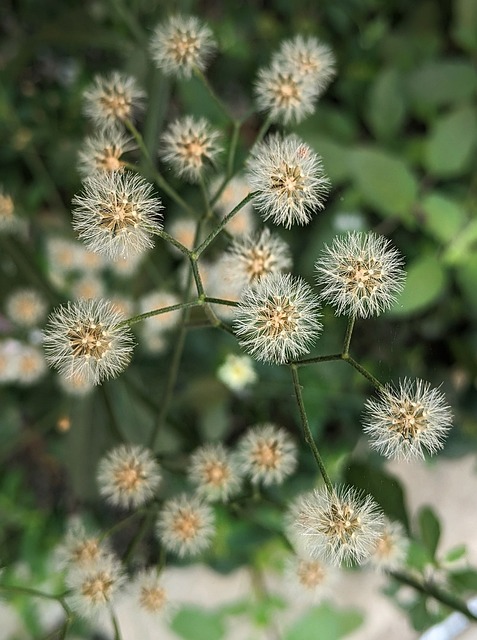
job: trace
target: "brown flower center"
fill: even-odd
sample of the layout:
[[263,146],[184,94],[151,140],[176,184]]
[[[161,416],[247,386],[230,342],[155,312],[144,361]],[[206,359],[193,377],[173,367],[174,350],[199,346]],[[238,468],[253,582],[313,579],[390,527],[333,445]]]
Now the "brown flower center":
[[151,613],[159,612],[163,608],[166,601],[166,593],[164,589],[158,586],[147,587],[143,586],[140,591],[139,601],[142,608]]
[[284,335],[293,333],[296,329],[299,315],[295,306],[288,298],[277,296],[266,302],[260,310],[258,314],[258,328],[267,334],[270,339],[276,338]]
[[313,589],[322,583],[326,575],[320,562],[318,561],[309,561],[301,560],[297,570],[297,575],[300,583],[307,589]]
[[411,441],[428,427],[427,411],[421,403],[412,401],[408,399],[404,399],[397,402],[393,403],[391,409],[391,421],[389,426],[391,431],[398,433],[403,439]]
[[114,89],[109,93],[104,93],[99,100],[104,110],[111,116],[120,120],[126,120],[131,114],[131,110],[132,106],[130,97],[118,89]]
[[86,579],[82,585],[81,592],[88,599],[95,603],[101,603],[108,602],[111,596],[114,581],[108,572],[104,571],[100,571],[100,572]]
[[172,528],[174,531],[182,541],[188,541],[193,539],[197,534],[200,524],[200,520],[197,514],[189,510],[181,510],[177,515]]
[[339,265],[339,272],[344,282],[346,291],[362,299],[369,297],[382,285],[383,279],[383,271],[381,266],[376,259],[370,257],[366,258],[362,256],[357,258],[353,258]]
[[283,454],[277,440],[269,439],[270,440],[258,442],[252,453],[252,457],[256,465],[262,468],[271,469],[276,469],[280,464],[282,460]]
[[114,475],[114,480],[115,484],[121,491],[129,493],[134,492],[141,485],[145,478],[144,470],[140,464],[134,460],[130,460],[115,470]]
[[344,545],[351,542],[355,533],[360,530],[361,524],[359,516],[355,514],[355,510],[348,504],[337,502],[331,505],[329,511],[326,515],[327,521],[323,524],[322,531],[327,537],[333,540],[337,540]]
[[204,469],[204,474],[206,479],[206,483],[213,486],[218,487],[222,486],[229,476],[229,472],[226,464],[218,461],[215,461],[207,463]]
[[111,233],[114,238],[118,234],[138,225],[140,221],[140,216],[137,210],[136,204],[132,202],[125,196],[121,197],[117,197],[112,194],[112,201],[103,202],[98,212],[100,219],[100,226],[104,229]]
[[99,360],[107,353],[110,348],[111,344],[107,333],[101,324],[96,324],[92,322],[90,324],[86,323],[76,325],[67,332],[67,336],[69,340],[73,357],[81,357],[92,358]]
[[271,183],[271,188],[277,191],[280,197],[284,197],[289,200],[291,199],[295,199],[304,191],[306,186],[303,174],[299,166],[295,165],[290,165],[284,162],[283,162],[270,177]]

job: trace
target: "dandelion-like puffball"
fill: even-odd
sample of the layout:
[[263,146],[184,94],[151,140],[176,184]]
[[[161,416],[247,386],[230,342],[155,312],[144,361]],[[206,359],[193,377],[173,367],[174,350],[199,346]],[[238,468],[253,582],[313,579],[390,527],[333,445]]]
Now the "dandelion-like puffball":
[[255,484],[261,483],[265,485],[279,484],[283,482],[285,478],[291,475],[297,466],[297,447],[285,430],[269,423],[255,426],[248,431],[241,439],[238,446],[238,456],[242,472]]
[[405,533],[404,528],[400,522],[392,521],[385,517],[384,527],[378,540],[376,546],[369,559],[369,563],[375,568],[381,571],[391,571],[399,569],[404,566],[409,545],[409,541]]
[[138,618],[148,622],[154,622],[155,620],[168,618],[173,608],[169,596],[166,580],[163,573],[159,574],[155,568],[142,570],[137,573],[127,587],[125,593],[128,605],[134,607],[134,612]]
[[205,170],[214,165],[217,157],[222,149],[219,143],[220,133],[214,130],[204,118],[195,118],[191,116],[186,116],[171,123],[161,139],[159,153],[164,162],[170,165],[178,176],[194,183],[199,181]]
[[99,384],[104,380],[118,375],[128,366],[133,350],[133,339],[130,327],[120,324],[123,318],[107,300],[86,300],[82,299],[57,308],[50,316],[49,321],[44,333],[44,345],[47,362],[66,378],[71,380],[77,377],[85,383]]
[[110,451],[99,463],[97,477],[98,484],[101,496],[114,506],[125,508],[136,508],[142,505],[153,497],[161,481],[160,469],[151,451],[141,446],[127,445],[120,445]]
[[216,48],[216,44],[211,30],[197,18],[193,16],[174,15],[156,27],[150,42],[151,55],[158,68],[162,70],[166,75],[187,78],[191,77],[194,68],[204,71],[209,60]]
[[364,422],[364,432],[369,436],[371,447],[386,457],[400,460],[423,459],[425,451],[432,455],[443,448],[447,434],[452,424],[452,414],[443,394],[438,388],[431,388],[430,384],[419,379],[414,380],[404,379],[397,388],[387,385],[379,393],[378,399],[370,399],[365,403]]
[[317,282],[321,289],[320,298],[334,307],[337,315],[355,315],[362,318],[378,315],[390,307],[403,287],[405,276],[402,257],[386,237],[371,233],[351,232],[343,236],[337,236],[330,246],[326,246],[315,265],[317,273]]
[[279,364],[283,364],[290,360],[294,360],[309,352],[310,347],[318,336],[321,330],[319,300],[311,288],[303,279],[287,274],[278,273],[261,279],[243,292],[236,310],[235,330],[241,345],[245,351],[258,360]]
[[218,370],[217,375],[221,382],[231,390],[239,394],[245,390],[248,386],[253,384],[257,381],[258,377],[253,364],[253,360],[248,356],[243,356],[232,354],[227,354],[225,360]]
[[60,567],[69,570],[80,568],[94,567],[97,562],[110,555],[110,550],[101,539],[100,535],[96,534],[88,533],[85,528],[81,523],[76,522],[69,527],[63,541],[56,550],[55,555]]
[[302,497],[296,509],[296,519],[293,526],[296,534],[301,540],[310,558],[321,559],[339,567],[342,563],[348,564],[355,563],[359,564],[368,559],[375,547],[383,529],[383,516],[377,504],[369,495],[363,495],[351,487],[338,487],[330,491],[328,489],[316,490]]
[[285,573],[286,584],[301,602],[304,599],[314,604],[318,603],[329,595],[332,591],[333,584],[336,580],[336,569],[321,560],[313,559],[295,554],[286,564]]
[[161,200],[154,193],[153,186],[137,175],[125,172],[106,172],[95,174],[85,179],[82,193],[73,198],[73,226],[79,237],[91,251],[101,254],[112,260],[142,253],[153,246],[152,235],[162,228]]
[[138,87],[136,80],[130,76],[116,71],[107,76],[96,76],[92,84],[84,93],[84,112],[98,127],[106,127],[134,119],[136,112],[142,109],[145,95],[144,91]]
[[107,172],[120,171],[124,169],[125,161],[121,159],[124,154],[136,148],[136,145],[130,137],[115,127],[111,127],[86,138],[78,154],[78,170],[83,177],[89,176],[97,172]]
[[26,344],[22,344],[18,352],[16,359],[16,380],[21,385],[28,386],[35,383],[47,373],[47,364],[42,350],[38,347]]
[[289,228],[295,224],[304,225],[309,223],[314,213],[324,208],[324,199],[329,190],[329,180],[324,174],[321,158],[304,142],[294,135],[283,138],[275,133],[254,148],[247,163],[247,180],[252,191],[257,192],[253,200],[254,205],[260,212],[265,220],[271,219],[273,223]]
[[241,485],[241,481],[236,464],[223,445],[219,444],[208,444],[200,447],[192,454],[190,461],[189,474],[189,478],[195,489],[198,495],[208,501],[227,501],[229,497],[236,494],[239,490]]
[[33,289],[19,289],[11,294],[6,301],[6,312],[8,317],[18,326],[28,328],[35,327],[40,321],[44,319],[47,309],[47,305],[43,296]]
[[209,547],[215,530],[214,523],[214,517],[212,509],[197,496],[190,496],[182,494],[165,502],[157,522],[157,534],[160,541],[166,550],[174,553],[181,557],[197,555]]

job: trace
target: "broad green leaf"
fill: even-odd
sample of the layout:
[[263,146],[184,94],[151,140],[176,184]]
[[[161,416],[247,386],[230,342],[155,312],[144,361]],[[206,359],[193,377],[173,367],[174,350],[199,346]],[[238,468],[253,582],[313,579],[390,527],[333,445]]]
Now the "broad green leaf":
[[457,267],[455,271],[456,279],[465,296],[467,303],[471,305],[473,309],[477,309],[477,289],[476,285],[477,281],[477,254],[472,255],[464,254],[464,256],[469,257],[464,261],[463,259]]
[[454,40],[464,48],[474,52],[477,48],[477,2],[474,0],[454,0],[453,7],[453,14],[452,35]]
[[363,618],[362,614],[358,611],[354,610],[339,610],[328,605],[323,605],[313,609],[295,622],[285,635],[284,640],[327,640],[339,640],[356,629],[362,624]]
[[425,567],[432,563],[432,558],[427,548],[419,541],[414,540],[410,539],[407,555],[407,564],[414,569],[420,572],[424,571]]
[[433,192],[424,198],[421,204],[424,214],[424,227],[433,237],[442,242],[448,242],[453,239],[463,225],[465,218],[465,213],[462,207],[455,201],[437,192]]
[[422,541],[432,558],[434,558],[439,542],[441,531],[439,520],[432,508],[428,506],[425,506],[420,509],[418,516],[420,535]]
[[317,134],[313,136],[307,136],[307,141],[312,147],[312,148],[322,156],[325,172],[332,182],[333,186],[344,181],[349,175],[348,165],[345,159],[348,152],[346,147],[336,142],[328,137]]
[[448,573],[448,576],[452,583],[456,585],[458,588],[473,591],[477,591],[477,571],[473,569],[466,569],[461,571]]
[[473,165],[474,153],[477,146],[477,115],[474,108],[466,106],[443,116],[435,122],[426,145],[424,158],[425,164],[431,174],[441,177],[448,177],[460,175]]
[[368,104],[365,112],[365,116],[372,130],[376,137],[386,139],[395,135],[400,129],[405,116],[405,105],[404,92],[399,72],[395,69],[384,69],[376,78],[371,88],[368,98]]
[[419,595],[418,599],[408,608],[409,616],[413,626],[418,631],[423,631],[430,627],[436,621],[436,617],[429,612],[426,605],[427,601],[427,596]]
[[473,257],[477,243],[477,220],[474,219],[467,224],[453,240],[443,255],[444,261],[449,264],[459,264],[466,265]]
[[457,103],[470,98],[477,93],[477,76],[474,66],[470,61],[463,59],[446,59],[428,62],[414,70],[408,78],[408,95],[419,112],[448,104]]
[[185,640],[220,640],[224,637],[225,627],[221,614],[200,609],[196,607],[187,606],[182,608],[174,618],[171,624],[172,630]]
[[444,561],[450,563],[455,562],[463,558],[467,555],[467,547],[464,543],[455,547],[446,552],[443,558]]
[[365,201],[384,217],[391,216],[397,216],[412,224],[411,208],[417,195],[417,181],[407,165],[403,160],[379,149],[362,147],[350,152],[350,169],[356,183]]
[[410,315],[424,310],[436,301],[442,294],[446,285],[446,274],[439,259],[435,256],[427,254],[414,260],[407,268],[407,277],[405,287],[394,305],[389,312],[393,316],[404,315]]
[[345,472],[344,479],[345,482],[373,496],[386,514],[390,519],[399,521],[409,530],[408,518],[405,503],[404,491],[398,479],[394,477],[382,469],[375,468],[363,462],[354,461],[349,464]]

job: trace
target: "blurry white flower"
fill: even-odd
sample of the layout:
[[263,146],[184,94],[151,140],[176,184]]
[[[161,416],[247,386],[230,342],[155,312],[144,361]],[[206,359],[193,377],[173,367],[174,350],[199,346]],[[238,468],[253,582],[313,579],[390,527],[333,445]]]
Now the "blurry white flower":
[[238,457],[242,472],[251,478],[252,482],[256,484],[261,483],[265,485],[279,484],[283,482],[285,478],[291,475],[297,466],[297,447],[285,430],[270,423],[266,423],[251,428],[240,440],[238,446]]
[[258,377],[254,369],[253,360],[247,356],[241,356],[233,354],[228,354],[224,362],[219,368],[217,372],[218,378],[230,389],[235,392],[240,393],[247,387],[257,381]]
[[6,301],[6,312],[9,318],[18,326],[29,328],[36,326],[40,321],[44,319],[47,309],[47,304],[43,296],[33,289],[18,289],[9,295]]
[[207,444],[198,448],[191,456],[188,476],[198,495],[208,501],[227,501],[229,497],[235,495],[240,489],[241,481],[235,461],[232,457],[221,444]]
[[84,93],[84,112],[97,126],[106,127],[128,120],[134,119],[135,113],[142,108],[145,94],[138,86],[135,78],[116,71],[106,76],[96,76],[92,84]]

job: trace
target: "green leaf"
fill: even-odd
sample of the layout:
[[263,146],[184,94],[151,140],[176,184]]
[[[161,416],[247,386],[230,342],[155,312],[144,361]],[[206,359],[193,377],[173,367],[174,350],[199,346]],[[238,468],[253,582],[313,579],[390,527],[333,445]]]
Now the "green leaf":
[[[477,289],[476,285],[477,279],[477,255],[470,255],[467,259],[457,266],[455,273],[457,281],[466,298],[466,302],[471,305],[475,309],[477,309]],[[466,256],[469,254],[463,254]]]
[[460,589],[475,591],[477,590],[477,571],[473,569],[466,569],[461,571],[449,573],[448,578]]
[[457,44],[468,50],[473,51],[477,50],[477,3],[473,0],[454,0],[453,7],[453,22],[451,31],[453,38]]
[[420,572],[423,572],[428,565],[432,563],[432,559],[427,548],[426,548],[418,541],[414,540],[410,540],[408,549],[407,558],[407,562],[408,566],[415,569]]
[[450,563],[455,562],[461,559],[467,555],[467,546],[464,544],[460,544],[446,552],[443,559],[446,562]]
[[221,614],[204,610],[196,607],[187,606],[182,608],[174,618],[171,625],[172,630],[185,640],[221,640],[225,632],[225,626]]
[[326,136],[317,134],[312,136],[307,136],[307,140],[314,150],[322,156],[325,172],[329,177],[334,186],[348,178],[349,173],[347,164],[344,160],[347,153],[347,148]]
[[419,112],[424,112],[449,104],[461,102],[474,96],[477,92],[477,75],[471,61],[456,59],[445,59],[440,61],[434,61],[426,63],[412,72],[408,79],[408,96]]
[[422,596],[420,595],[416,601],[409,607],[408,611],[410,619],[414,628],[418,631],[424,631],[435,622],[435,618],[429,612],[426,605],[427,601],[427,596]]
[[390,519],[399,521],[409,530],[408,518],[405,503],[404,491],[398,479],[393,476],[382,469],[375,468],[363,462],[354,461],[349,464],[346,470],[344,480],[347,483],[373,496]]
[[475,112],[475,108],[466,106],[458,109],[449,114],[444,115],[435,122],[425,148],[424,163],[431,174],[441,177],[449,177],[460,175],[473,165],[474,152],[477,145],[477,116]]
[[417,181],[406,164],[403,160],[379,149],[362,147],[350,152],[350,169],[353,177],[365,201],[383,216],[398,216],[404,221],[412,224],[413,220],[411,213],[411,209],[417,194]]
[[313,609],[295,622],[285,635],[284,640],[327,640],[339,640],[356,629],[362,624],[363,618],[362,614],[358,611],[354,610],[339,610],[328,605],[323,605]]
[[414,313],[421,312],[434,303],[443,293],[446,283],[446,274],[439,259],[435,256],[427,254],[414,260],[407,268],[407,277],[405,287],[394,306],[390,309],[389,314],[396,316],[401,316],[410,315]]
[[475,249],[477,245],[477,220],[472,220],[467,224],[453,240],[443,255],[445,262],[449,264],[460,264],[465,265],[472,259],[475,254]]
[[421,204],[424,214],[424,227],[433,237],[442,242],[446,243],[453,239],[463,224],[465,219],[465,213],[460,204],[449,198],[437,192],[433,192],[424,198]]
[[431,507],[425,506],[420,509],[418,516],[421,540],[433,559],[434,559],[439,542],[441,531],[439,519]]
[[371,88],[368,98],[368,103],[365,113],[368,124],[377,138],[387,139],[397,134],[401,128],[405,115],[406,108],[403,88],[399,72],[395,69],[384,69],[377,77]]

